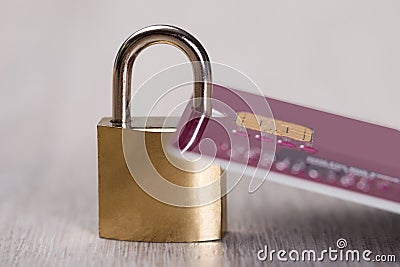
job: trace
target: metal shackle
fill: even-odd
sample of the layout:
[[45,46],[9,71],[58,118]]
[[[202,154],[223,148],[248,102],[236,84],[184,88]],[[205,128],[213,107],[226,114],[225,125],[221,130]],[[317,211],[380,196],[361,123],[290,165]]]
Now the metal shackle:
[[123,43],[118,52],[114,63],[113,78],[113,87],[112,120],[113,125],[119,126],[131,121],[129,104],[131,99],[131,81],[133,64],[141,51],[150,46],[156,44],[169,44],[177,47],[186,54],[192,63],[192,67],[195,81],[194,85],[193,106],[194,110],[207,116],[211,116],[212,110],[211,106],[212,88],[212,82],[211,65],[205,49],[197,39],[189,33],[177,27],[166,25],[154,25],[142,29],[133,34]]

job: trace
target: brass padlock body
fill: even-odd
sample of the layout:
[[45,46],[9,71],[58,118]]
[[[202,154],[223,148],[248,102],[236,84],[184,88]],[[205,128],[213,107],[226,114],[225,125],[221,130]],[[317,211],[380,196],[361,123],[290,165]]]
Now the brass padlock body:
[[225,196],[209,204],[197,207],[181,207],[169,205],[157,200],[143,191],[133,178],[125,161],[122,138],[123,131],[131,131],[123,137],[130,139],[123,142],[133,146],[137,141],[145,136],[146,151],[135,151],[144,155],[148,155],[157,171],[166,179],[173,183],[188,186],[196,186],[208,184],[215,179],[219,179],[221,192],[225,190],[225,176],[218,165],[212,165],[203,171],[195,173],[183,171],[173,166],[165,156],[161,143],[161,133],[167,130],[173,132],[175,127],[162,124],[163,118],[149,118],[146,124],[146,129],[142,124],[144,118],[133,118],[131,127],[127,129],[112,126],[111,118],[103,118],[97,126],[98,144],[98,164],[99,216],[99,232],[101,237],[119,240],[165,242],[184,242],[203,241],[221,239],[226,229],[226,201]]

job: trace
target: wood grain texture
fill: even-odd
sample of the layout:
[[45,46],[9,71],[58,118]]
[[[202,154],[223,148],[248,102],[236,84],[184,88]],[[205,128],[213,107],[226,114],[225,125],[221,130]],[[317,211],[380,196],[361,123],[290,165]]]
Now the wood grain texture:
[[[400,216],[370,208],[271,183],[265,183],[259,191],[252,195],[247,194],[247,184],[245,180],[228,195],[228,233],[221,242],[212,242],[179,244],[123,242],[98,238],[97,225],[97,182],[95,160],[64,159],[60,158],[40,158],[46,168],[29,167],[17,169],[4,166],[1,177],[0,198],[0,266],[245,266],[285,266],[289,265],[302,266],[339,266],[348,264],[335,262],[290,264],[277,262],[259,262],[255,254],[266,244],[272,249],[313,249],[320,250],[334,246],[337,239],[341,237],[346,238],[350,249],[369,249],[376,253],[395,254],[399,263],[400,233]],[[348,265],[355,266],[365,266],[364,262]],[[387,266],[387,264],[379,263],[375,266]],[[94,159],[95,151],[91,151]]]

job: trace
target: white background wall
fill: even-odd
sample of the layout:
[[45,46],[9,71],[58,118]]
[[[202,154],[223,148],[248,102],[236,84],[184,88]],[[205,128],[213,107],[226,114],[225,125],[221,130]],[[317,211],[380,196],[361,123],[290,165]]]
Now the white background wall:
[[[100,118],[111,114],[111,82],[114,57],[120,45],[131,33],[147,25],[159,23],[173,24],[185,28],[199,38],[206,48],[212,60],[235,67],[250,76],[268,96],[317,108],[400,129],[399,105],[400,91],[400,2],[395,0],[376,1],[370,0],[310,1],[163,1],[63,1],[51,0],[21,1],[3,1],[0,10],[0,150],[7,155],[0,163],[0,169],[3,175],[9,172],[43,172],[43,166],[68,167],[72,175],[87,173],[95,181],[96,149],[96,124]],[[178,51],[170,47],[152,47],[143,53],[135,69],[136,86],[152,74],[173,64],[186,62],[186,58]],[[151,105],[143,100],[143,105]]]

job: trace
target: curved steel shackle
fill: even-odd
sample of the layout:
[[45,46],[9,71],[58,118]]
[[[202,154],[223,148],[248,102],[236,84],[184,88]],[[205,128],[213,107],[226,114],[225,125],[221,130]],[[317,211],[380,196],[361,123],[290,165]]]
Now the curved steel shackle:
[[194,86],[193,106],[194,110],[211,117],[212,78],[211,67],[208,56],[204,48],[197,39],[187,32],[177,27],[166,25],[154,25],[142,29],[133,34],[124,42],[119,50],[114,63],[113,78],[113,100],[112,123],[117,126],[130,122],[131,118],[130,114],[129,105],[131,94],[131,81],[133,65],[137,57],[143,49],[154,44],[169,44],[179,48],[187,55],[192,63],[195,81]]

